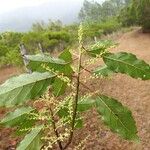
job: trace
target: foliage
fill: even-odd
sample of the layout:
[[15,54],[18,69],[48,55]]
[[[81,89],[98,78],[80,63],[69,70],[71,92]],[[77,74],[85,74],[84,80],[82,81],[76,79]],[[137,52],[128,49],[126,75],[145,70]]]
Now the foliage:
[[23,35],[22,33],[12,32],[5,32],[0,35],[1,39],[0,37],[0,67],[7,64],[8,65],[18,65],[18,66],[22,65],[22,60],[19,52],[18,45],[21,41],[21,39]]
[[118,15],[118,19],[122,24],[124,26],[131,26],[139,24],[138,23],[137,14],[136,9],[131,2],[130,4],[123,8],[120,12],[119,17]]
[[[72,57],[71,52],[68,50],[63,51],[56,59],[47,54],[27,55],[25,56],[29,61],[28,67],[33,71],[39,71],[28,74],[23,74],[17,77],[13,77],[0,86],[0,106],[18,108],[14,111],[9,113],[2,119],[1,123],[2,125],[17,126],[19,131],[20,130],[27,134],[19,145],[17,149],[26,150],[37,150],[41,148],[41,146],[45,149],[51,148],[52,149],[54,145],[58,145],[61,150],[68,148],[73,138],[75,128],[81,128],[83,125],[82,113],[94,107],[102,117],[101,118],[104,122],[112,131],[117,133],[125,139],[136,141],[138,140],[137,130],[134,119],[130,110],[115,99],[104,95],[99,94],[88,87],[81,81],[81,73],[83,70],[91,72],[90,80],[96,76],[96,79],[98,76],[103,77],[108,76],[114,73],[122,73],[128,75],[133,78],[139,78],[142,80],[150,80],[150,65],[143,61],[138,59],[135,55],[123,52],[117,53],[110,53],[109,48],[114,44],[110,41],[102,41],[95,44],[86,49],[83,44],[83,27],[81,24],[78,31],[79,47],[79,57],[78,63],[74,63]],[[94,63],[102,59],[106,66],[91,71],[85,68],[90,64]],[[86,95],[80,95],[80,86],[81,84],[88,90]],[[83,60],[83,55],[93,56],[86,59],[88,60]],[[35,104],[41,104],[41,109],[37,108]],[[32,104],[27,102],[33,100],[34,100]],[[23,104],[23,108],[19,106]],[[42,138],[43,144],[40,142]],[[26,120],[26,123],[22,122]]]
[[1,101],[0,102],[0,106],[13,107],[11,106],[19,105],[23,103],[28,100],[36,98],[43,94],[45,91],[47,87],[51,82],[54,75],[50,74],[45,72],[46,73],[39,73],[35,72],[31,74],[23,74],[17,77],[14,77],[8,80],[3,84],[0,87],[0,97]]
[[[138,140],[138,136],[136,135],[137,131],[135,124],[135,122],[132,116],[131,115],[131,111],[129,110],[116,100],[112,98],[102,95],[96,100],[97,109],[98,111],[102,116],[103,121],[110,127],[110,129],[118,133],[123,137],[126,139],[131,140]],[[127,123],[128,121],[128,125]]]
[[50,27],[50,25],[48,29],[41,29],[38,24],[36,28],[38,28],[33,31],[25,33],[9,32],[2,33],[0,36],[0,67],[3,66],[8,65],[21,66],[23,65],[21,56],[20,53],[19,46],[22,42],[25,46],[25,49],[26,47],[28,53],[35,54],[38,50],[39,52],[39,44],[41,44],[43,50],[49,52],[54,52],[52,51],[56,49],[59,50],[63,50],[67,48],[73,41],[71,41],[71,36],[69,32],[67,32],[61,27],[59,31],[56,31],[53,26],[53,31],[49,30]]
[[129,5],[122,9],[119,16],[119,20],[124,26],[137,25],[141,25],[143,27],[143,31],[145,32],[150,30],[150,22],[149,24],[150,16],[150,1],[148,0],[143,0],[139,1],[133,0],[129,3]]
[[137,15],[138,20],[140,25],[142,25],[143,29],[144,32],[149,31],[150,33],[150,2],[149,0],[145,0],[137,1],[134,0],[133,3],[133,7],[136,7]]
[[130,53],[122,52],[114,54],[113,53],[109,53],[105,54],[102,56],[104,61],[109,69],[117,73],[122,73],[127,74],[132,77],[135,78],[139,78],[143,80],[149,80],[150,78],[150,65],[146,63],[142,60],[137,59],[136,56]]
[[110,76],[114,73],[113,71],[109,69],[106,65],[98,67],[93,71],[95,72],[93,72],[95,76],[105,77]]
[[42,146],[40,138],[41,137],[41,133],[43,126],[37,126],[33,129],[32,130],[29,134],[27,134],[23,140],[17,148],[17,150],[34,150],[32,149],[36,150],[40,150]]
[[21,107],[23,108],[19,108],[17,109],[13,112],[7,114],[4,119],[2,119],[1,123],[6,126],[9,127],[20,126],[21,124],[25,124],[24,123],[28,117],[28,115],[29,113],[34,111],[34,109],[30,107]]
[[[34,54],[42,48],[46,52],[52,53],[55,50],[60,51],[75,45],[76,45],[78,37],[77,32],[78,27],[78,23],[76,23],[69,25],[63,25],[61,21],[60,20],[54,21],[49,20],[46,24],[44,21],[39,22],[35,22],[32,27],[31,31],[23,33],[13,32],[5,32],[0,34],[0,67],[3,66],[7,65],[22,66],[23,64],[21,60],[21,56],[19,50],[19,45],[23,43],[27,51],[27,53]],[[94,39],[95,41],[100,39],[103,35],[110,34],[120,29],[121,25],[116,18],[116,16],[121,8],[125,6],[129,3],[129,0],[110,0],[101,4],[94,2],[85,1],[82,8],[80,13],[79,16],[80,19],[85,21],[85,25],[84,29],[85,35],[84,37],[86,42],[90,41]],[[120,20],[121,23],[124,20]],[[120,17],[121,19],[125,17]]]
[[[40,42],[42,46],[45,51],[49,51],[49,52],[53,51],[57,46],[59,50],[63,50],[64,49],[68,46],[70,39],[70,37],[68,33],[64,31],[59,31],[55,32],[51,31],[48,31],[44,32],[32,32],[26,33],[23,37],[22,41],[25,45],[27,49],[31,51],[33,54],[37,48],[38,50],[38,45]],[[60,45],[64,45],[63,46],[61,49]]]
[[119,22],[115,19],[109,19],[109,20],[100,24],[100,28],[103,30],[103,34],[105,35],[110,34],[117,31],[121,29],[121,26]]
[[94,39],[94,37],[97,37],[99,39],[103,36],[101,35],[105,35],[110,34],[117,31],[121,29],[121,26],[115,18],[113,18],[106,21],[100,22],[86,22],[84,23],[85,27],[84,30],[85,36],[84,34],[85,39],[90,38]]
[[90,2],[90,1],[85,0],[79,14],[79,19],[83,21],[93,21],[91,22],[99,21],[99,22],[107,20],[111,18],[112,17],[116,16],[119,12],[121,8],[125,6],[129,3],[128,0],[109,0],[105,1],[102,3],[101,4],[95,1]]

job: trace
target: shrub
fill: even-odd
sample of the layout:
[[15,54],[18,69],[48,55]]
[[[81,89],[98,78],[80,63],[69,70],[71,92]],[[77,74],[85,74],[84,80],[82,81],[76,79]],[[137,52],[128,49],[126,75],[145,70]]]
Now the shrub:
[[99,27],[103,30],[103,34],[106,34],[104,35],[109,34],[110,34],[120,29],[121,27],[121,26],[116,19],[111,19],[105,22],[102,22]]
[[5,62],[5,64],[9,65],[18,66],[22,66],[23,64],[22,58],[20,52],[18,48],[12,50],[11,49],[6,53]]

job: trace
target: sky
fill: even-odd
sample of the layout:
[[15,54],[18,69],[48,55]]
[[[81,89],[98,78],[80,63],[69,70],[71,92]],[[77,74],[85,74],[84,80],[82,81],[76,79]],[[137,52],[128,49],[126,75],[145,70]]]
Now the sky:
[[[1,14],[12,11],[13,10],[23,7],[30,7],[38,5],[42,5],[40,4],[52,1],[55,2],[55,0],[0,0],[0,14]],[[69,0],[68,1],[72,1],[77,3],[81,3],[84,1],[82,0]],[[59,3],[63,2],[67,3],[67,1],[67,0],[59,0]],[[99,2],[104,1],[102,0],[95,0]]]
[[[78,14],[83,4],[83,0],[0,0],[0,32],[7,31],[27,31],[31,28],[33,23],[41,21],[48,22],[49,18],[50,19],[54,21],[60,19],[64,24],[68,24],[79,21],[78,20]],[[101,2],[105,0],[94,0],[96,1],[100,3]],[[94,1],[92,0],[87,0],[90,1]]]
[[49,0],[0,0],[0,12],[1,14],[4,13],[11,11],[15,9],[17,9],[23,7],[34,6],[39,5],[46,2],[51,1]]

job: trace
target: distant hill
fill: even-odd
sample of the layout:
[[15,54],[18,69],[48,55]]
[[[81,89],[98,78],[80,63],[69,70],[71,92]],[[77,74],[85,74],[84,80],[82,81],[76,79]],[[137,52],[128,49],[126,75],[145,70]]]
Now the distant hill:
[[64,0],[64,3],[60,2],[60,0],[51,0],[53,1],[49,2],[43,4],[39,6],[25,7],[21,8],[8,12],[4,14],[0,14],[0,32],[11,30],[12,31],[25,31],[29,30],[34,22],[43,20],[44,21],[48,21],[48,19],[56,20],[59,19],[64,23],[67,24],[78,21],[78,12],[79,12],[82,5],[82,0],[81,3],[74,1],[74,2],[66,0]]

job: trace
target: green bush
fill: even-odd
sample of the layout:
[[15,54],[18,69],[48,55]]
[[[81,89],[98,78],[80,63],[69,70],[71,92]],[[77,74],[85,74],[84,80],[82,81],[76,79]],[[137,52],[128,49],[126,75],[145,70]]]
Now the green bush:
[[87,37],[94,38],[96,36],[97,37],[101,37],[102,33],[103,35],[103,30],[104,29],[100,28],[100,23],[99,22],[95,23],[97,22],[93,23],[86,23],[85,26],[84,30],[85,36],[85,38],[89,38]]
[[43,36],[42,38],[42,33],[34,32],[27,32],[29,33],[25,33],[22,39],[22,41],[24,44],[29,53],[34,53],[35,51],[38,47],[38,43],[42,43],[43,39],[42,40]]
[[121,25],[122,24],[118,23],[117,19],[113,18],[111,19],[110,19],[104,22],[96,22],[90,23],[92,22],[86,23],[85,22],[85,26],[84,30],[85,34],[85,38],[90,38],[88,37],[93,38],[95,37],[100,38],[103,34],[105,35],[110,34],[120,29],[121,29]]
[[22,61],[19,50],[19,44],[21,41],[23,35],[22,33],[12,32],[5,32],[0,35],[1,39],[0,37],[0,67],[7,65],[11,65],[18,66],[22,65]]
[[61,32],[47,32],[46,35],[47,35],[49,40],[55,39],[60,40],[64,40],[62,41],[69,42],[70,41],[70,37],[69,34],[63,31],[59,31]]
[[7,64],[15,66],[22,66],[23,65],[23,61],[19,51],[20,50],[16,49],[14,50],[10,50],[6,55],[6,64]]
[[6,56],[6,54],[9,50],[7,46],[3,44],[0,43],[0,58],[2,56]]
[[1,55],[0,58],[0,67],[7,65],[18,66],[22,66],[23,65],[23,61],[18,48],[17,47],[14,49],[7,49],[7,53],[5,55]]
[[43,49],[48,50],[46,51],[51,51],[55,49],[60,44],[65,44],[65,45],[69,44],[70,40],[70,38],[69,34],[63,31],[59,32],[54,32],[49,31],[45,32],[32,32],[26,33],[23,37],[22,41],[25,45],[27,49],[31,52],[35,52],[35,50],[37,50],[39,42],[40,43],[41,43],[43,47]]
[[1,41],[0,39],[1,43],[2,43],[7,46],[10,47],[16,47],[21,41],[23,34],[22,33],[14,32],[5,32],[0,35],[1,37]]
[[117,22],[116,19],[111,19],[105,22],[103,22],[100,24],[100,28],[103,30],[103,34],[106,34],[104,35],[109,34],[110,34],[120,29],[121,27],[120,23]]

